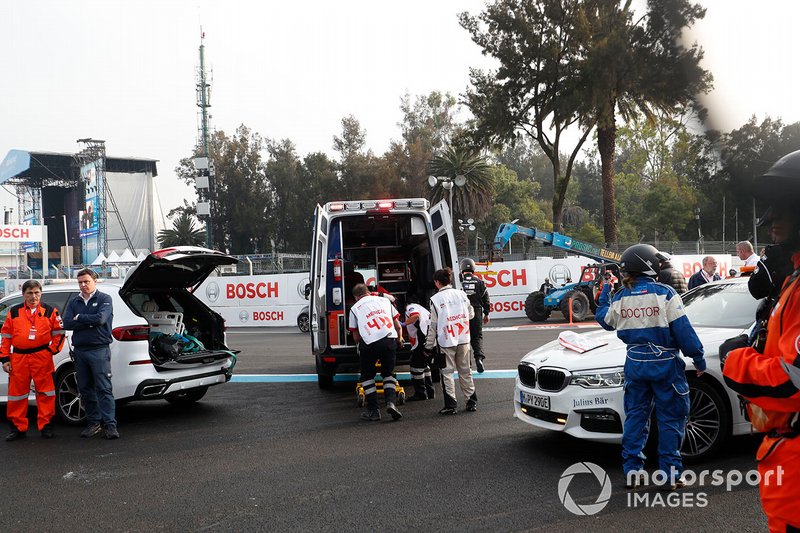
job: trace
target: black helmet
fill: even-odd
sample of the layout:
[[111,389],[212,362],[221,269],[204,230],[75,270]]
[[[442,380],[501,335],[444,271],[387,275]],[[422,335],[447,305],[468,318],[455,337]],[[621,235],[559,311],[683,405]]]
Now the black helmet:
[[754,180],[752,191],[754,197],[772,204],[785,205],[793,205],[800,201],[800,149],[782,157],[768,169],[766,173]]
[[620,265],[621,270],[630,274],[642,274],[653,277],[657,276],[661,270],[660,263],[666,256],[660,252],[653,246],[646,244],[636,244],[626,249],[622,255]]
[[460,270],[463,272],[473,272],[474,274],[475,268],[475,260],[468,258],[464,258],[460,263]]

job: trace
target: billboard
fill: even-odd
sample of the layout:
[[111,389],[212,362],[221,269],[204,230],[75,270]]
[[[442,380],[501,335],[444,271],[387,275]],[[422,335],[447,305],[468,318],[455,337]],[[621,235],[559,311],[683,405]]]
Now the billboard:
[[85,199],[84,208],[80,215],[80,238],[96,236],[99,230],[98,217],[98,176],[95,162],[91,162],[81,167],[81,177],[85,187]]
[[[39,217],[41,189],[25,188],[22,193],[22,223],[27,226],[38,225],[40,222]],[[22,241],[21,246],[22,250],[28,252],[33,252],[39,249],[40,238],[38,242],[33,240],[27,241]]]
[[104,185],[102,172],[98,172],[98,163],[94,161],[83,165],[80,170],[81,180],[84,185],[84,198],[83,209],[79,214],[79,233],[82,245],[82,260],[83,264],[89,264],[97,258],[101,250],[101,239],[105,239],[105,235],[101,235],[99,221],[104,205],[103,189]]

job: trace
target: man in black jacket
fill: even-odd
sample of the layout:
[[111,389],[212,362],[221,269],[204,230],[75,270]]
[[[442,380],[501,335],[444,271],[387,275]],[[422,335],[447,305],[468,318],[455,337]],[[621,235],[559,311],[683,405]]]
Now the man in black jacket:
[[661,261],[660,266],[661,269],[657,279],[661,283],[668,285],[674,288],[678,294],[682,294],[688,291],[688,285],[686,279],[682,273],[672,265],[670,259]]
[[115,416],[115,402],[112,390],[110,356],[110,345],[113,340],[112,335],[113,309],[111,296],[96,290],[97,273],[90,269],[82,269],[77,276],[81,295],[70,300],[66,308],[63,319],[65,329],[73,330],[72,343],[77,373],[78,388],[86,411],[87,425],[80,436],[84,438],[92,437],[104,430],[106,439],[115,439],[119,438]]
[[482,326],[489,323],[490,301],[487,288],[484,282],[474,274],[475,268],[475,262],[471,259],[467,258],[462,260],[460,265],[462,289],[467,295],[474,310],[474,316],[470,321],[470,338],[477,371],[483,373],[485,356],[482,349]]

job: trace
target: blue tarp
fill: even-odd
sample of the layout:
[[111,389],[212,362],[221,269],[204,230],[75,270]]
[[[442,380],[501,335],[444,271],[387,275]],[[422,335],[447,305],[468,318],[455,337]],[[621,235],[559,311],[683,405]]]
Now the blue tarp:
[[0,165],[0,183],[4,183],[24,172],[30,168],[31,157],[30,152],[21,150],[14,149],[9,151],[7,155]]

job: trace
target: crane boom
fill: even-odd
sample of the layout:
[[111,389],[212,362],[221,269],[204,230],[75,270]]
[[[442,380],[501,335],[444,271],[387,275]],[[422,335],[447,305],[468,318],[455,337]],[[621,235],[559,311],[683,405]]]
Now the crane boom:
[[502,257],[502,250],[514,235],[520,235],[566,251],[602,262],[619,262],[621,258],[621,253],[592,244],[583,242],[568,236],[553,232],[549,232],[521,226],[514,223],[503,223],[498,228],[493,245],[493,253]]

